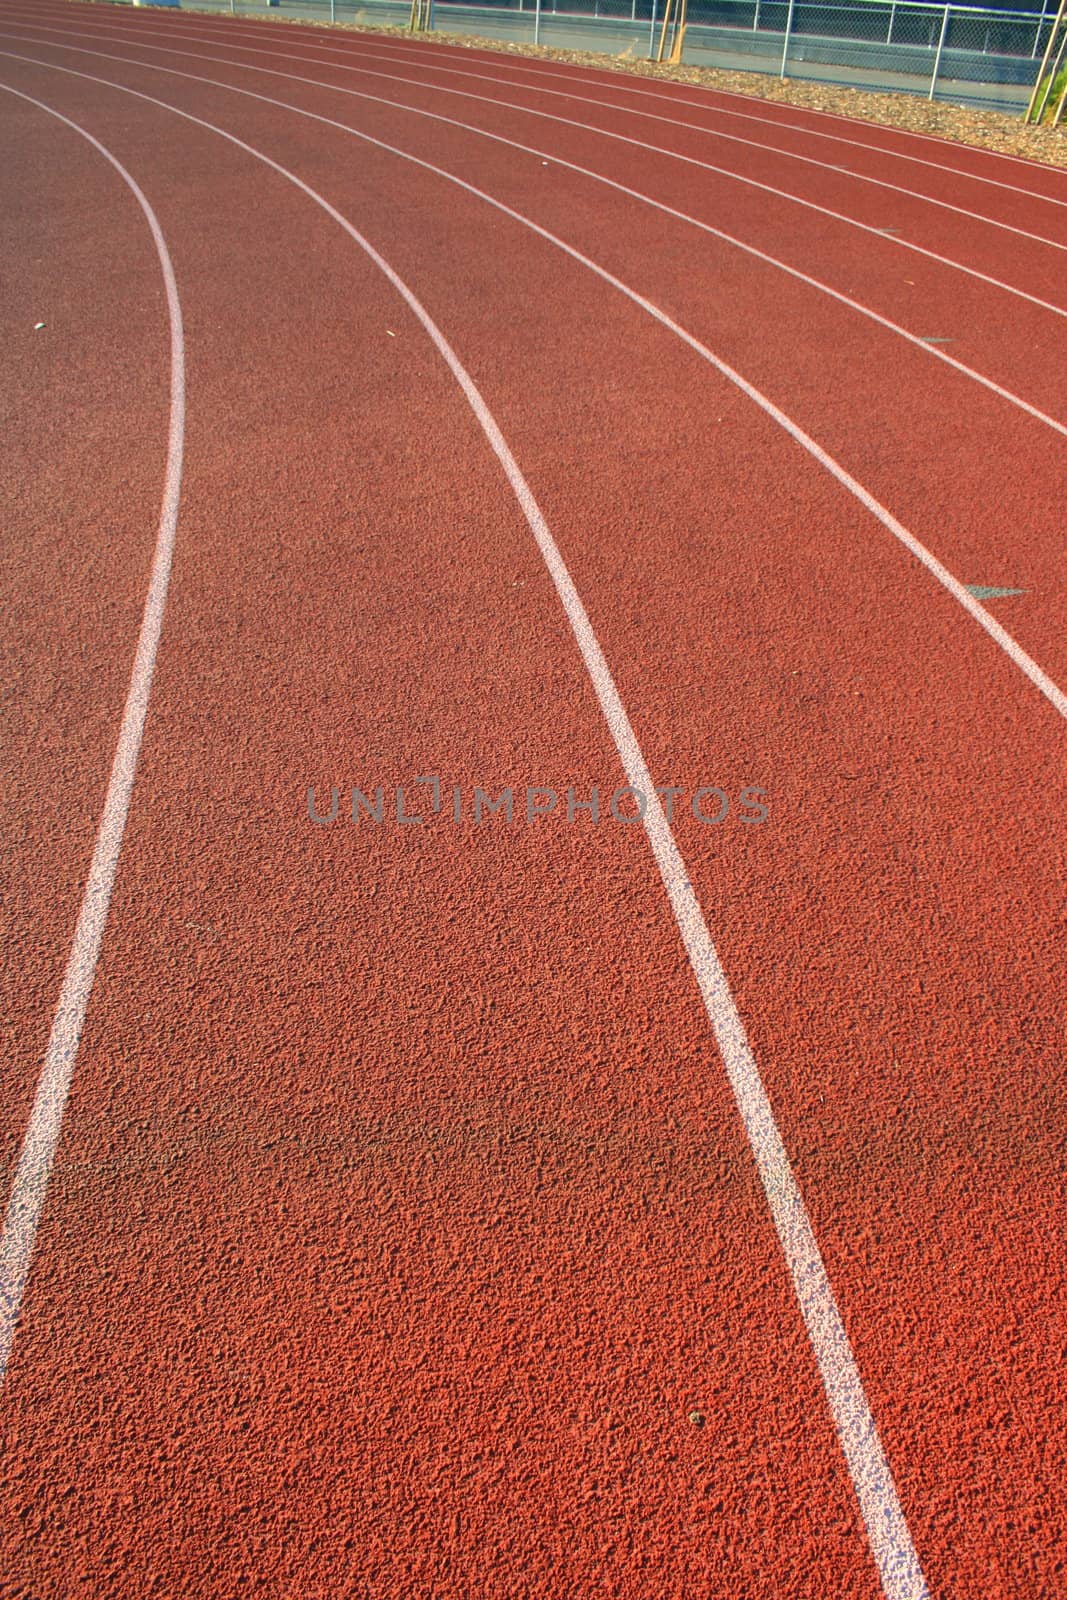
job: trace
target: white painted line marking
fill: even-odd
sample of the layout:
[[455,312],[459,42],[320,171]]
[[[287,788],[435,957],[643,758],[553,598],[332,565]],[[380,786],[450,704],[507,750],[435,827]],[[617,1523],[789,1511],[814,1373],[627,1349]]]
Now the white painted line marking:
[[[1003,188],[1021,196],[1067,207],[1067,202],[1037,191],[1031,191],[962,169],[946,166],[943,160],[931,161],[895,149],[758,114],[728,110],[712,100],[688,100],[670,91],[705,87],[668,79],[652,80],[661,84],[668,92],[659,96],[650,88],[639,88],[625,81],[625,73],[612,73],[613,82],[579,77],[576,69],[565,67],[556,71],[547,63],[539,65],[517,60],[498,63],[511,70],[542,75],[635,95],[755,122],[765,127],[780,128],[866,149],[883,156],[915,162],[942,172]],[[869,132],[878,127],[893,137],[908,138],[934,146],[940,152],[965,150],[972,156],[1026,167],[1045,176],[1057,176],[1062,170],[1037,160],[973,145],[962,145],[948,137],[923,134],[891,124],[883,124],[809,107],[786,107]],[[352,58],[363,39],[341,38],[326,40],[299,27],[289,27],[284,35],[287,44],[299,43],[335,49],[339,54],[349,42],[354,48],[342,52]],[[390,39],[391,46],[405,52],[405,59],[428,63],[443,39],[404,40]],[[787,103],[762,100],[758,95],[708,85],[705,92],[748,104],[782,105]],[[257,30],[273,28],[277,37],[276,23],[285,19],[255,19],[245,14],[240,36],[266,39],[268,34]],[[198,20],[229,31],[229,19],[201,13]],[[609,65],[598,70],[610,73]]]
[[[1067,426],[982,374],[936,347],[951,340],[918,336],[842,292],[715,227],[595,171],[559,157],[552,157],[555,163],[660,211],[730,245],[824,294],[930,354],[1067,438]],[[393,108],[457,128],[536,157],[544,156],[544,152],[456,119],[357,90],[344,88],[276,69],[233,63],[238,69],[270,75]],[[149,46],[159,53],[173,54],[230,66],[224,59],[194,51],[178,51]],[[130,58],[63,45],[71,51],[134,64]],[[147,63],[152,70],[182,77],[190,75]],[[210,79],[195,79],[222,87],[235,88]],[[389,81],[412,82],[373,72],[371,76],[388,76]]]
[[0,87],[49,114],[86,139],[113,167],[135,196],[151,231],[163,273],[169,317],[171,366],[169,433],[164,489],[152,570],[129,688],[105,801],[71,951],[0,1238],[0,1382],[7,1367],[105,928],[132,794],[167,595],[177,523],[183,453],[185,402],[184,347],[181,311],[171,259],[156,215],[135,180],[110,151],[86,130],[60,112],[7,84]]
[[[627,81],[622,73],[616,73],[612,82],[581,75],[575,68],[564,73],[541,65],[519,61],[502,61],[492,63],[497,70],[505,70],[642,98],[669,106],[683,106],[711,116],[727,117],[753,123],[764,129],[785,131],[865,150],[884,158],[909,162],[927,167],[941,175],[950,175],[1005,190],[1012,195],[1060,206],[1067,206],[1067,200],[1020,188],[1014,184],[861,140],[754,113],[734,110],[710,101],[698,101],[679,94],[658,94],[652,89],[639,87]],[[543,85],[524,83],[515,78],[492,77],[482,72],[440,65],[440,51],[435,60],[428,55],[427,43],[394,39],[369,41],[366,36],[350,42],[314,36],[295,30],[285,40],[286,45],[299,44],[329,53],[317,59],[353,62],[372,49],[379,51],[377,59],[390,59],[399,63],[425,65],[431,70],[471,79],[493,81],[533,93],[542,92]],[[224,34],[196,35],[189,29],[180,27],[154,30],[171,38],[187,36],[222,40]],[[246,36],[265,41],[268,35],[257,30],[274,24],[246,19],[253,26],[242,30],[242,39]],[[689,131],[714,134],[716,130],[679,118],[669,118],[675,125]],[[585,103],[621,111],[625,114],[633,108],[593,99],[587,95],[581,97]],[[204,16],[197,19],[205,24],[228,29],[226,19]],[[891,133],[909,135],[910,131],[881,124]],[[977,156],[995,154],[976,147],[969,147]],[[1017,160],[1021,159],[997,153],[995,160]],[[731,94],[730,90],[712,89],[712,93]],[[771,149],[775,147],[762,145],[761,141],[745,141]],[[304,56],[289,59],[313,60],[317,58]],[[731,98],[753,99],[732,93]],[[271,54],[287,53],[276,47]],[[816,115],[830,115],[803,108]],[[932,197],[917,192],[924,200]],[[855,126],[871,126],[855,122]],[[424,87],[433,86],[424,80]],[[398,53],[386,55],[386,50]],[[673,86],[682,89],[682,85],[677,83]],[[851,173],[859,178],[863,174]],[[1040,164],[1025,162],[1031,166]]]
[[[348,134],[430,172],[469,193],[546,240],[606,282],[664,326],[752,400],[819,463],[919,560],[1012,660],[1063,717],[1067,718],[1067,696],[951,573],[870,492],[765,395],[653,303],[548,230],[473,185],[435,165],[350,126],[271,97],[199,76],[165,68],[152,68],[167,74],[209,85],[297,114]],[[5,51],[0,56],[26,62],[110,87],[191,118],[187,113],[132,88],[52,63]]]
[[[578,128],[624,144],[669,158],[770,194],[901,247],[1032,304],[1055,315],[1067,318],[1067,310],[1026,291],[906,239],[893,236],[893,231],[878,228],[794,194],[734,171],[650,144],[644,141],[560,116],[526,107],[492,97],[475,95],[468,91],[447,89],[443,86],[427,85],[416,80],[402,80],[394,73],[377,72],[372,69],[351,68],[367,76],[381,77],[391,82],[407,82],[421,88],[430,87],[443,94],[450,94],[511,110],[564,126]],[[0,34],[0,36],[22,42],[51,44],[69,51],[142,66],[152,66],[150,63],[71,45],[61,45],[51,40],[23,39],[20,35]],[[130,43],[132,47],[175,55],[196,56],[196,52],[144,44],[139,41],[127,41],[124,37],[121,42]],[[234,46],[248,53],[276,55],[276,51],[258,50],[251,46]],[[416,108],[404,107],[415,114],[433,118],[436,114]],[[336,85],[324,85],[338,92],[358,95],[358,91],[346,90]],[[194,76],[160,67],[155,70],[179,76]],[[311,83],[318,80],[299,80],[296,75],[275,71],[277,75]],[[81,37],[101,37],[100,31],[95,29],[91,32],[74,35]],[[481,133],[490,138],[501,138],[470,126],[469,131]],[[47,29],[43,31],[62,32],[65,37],[70,37],[69,30]],[[437,119],[448,123],[452,120],[441,116]],[[610,179],[601,177],[601,182],[612,183]],[[365,95],[365,99],[376,100],[375,96]],[[216,43],[213,36],[204,42]],[[382,100],[382,104],[399,104]],[[467,128],[466,123],[453,124]],[[116,35],[106,36],[115,41]],[[241,64],[226,62],[228,66]],[[206,82],[216,81],[201,79]]]
[[[1020,188],[1016,185],[860,140],[752,113],[729,109],[710,101],[699,101],[672,94],[659,94],[624,81],[606,83],[602,80],[580,76],[577,71],[564,74],[524,63],[508,61],[499,64],[509,70],[560,79],[614,92],[620,92],[671,105],[681,105],[715,116],[723,116],[755,123],[764,128],[786,131],[866,150],[883,157],[905,161],[931,168],[939,174],[959,177],[1005,190],[1013,195],[1067,207],[1067,200]],[[426,61],[426,49],[412,41],[413,50],[407,51],[408,41],[388,40],[389,47],[400,52],[395,59]],[[751,101],[752,97],[709,86],[711,92]],[[887,124],[878,124],[891,133],[919,137],[925,137]],[[677,119],[677,126],[707,132],[700,125]],[[537,85],[524,85],[514,80],[502,79],[501,82],[514,82],[515,87],[537,92]],[[300,43],[318,44],[318,40],[302,34],[297,36]],[[967,146],[976,155],[995,155],[979,147]],[[1020,159],[997,152],[994,159],[1009,160]],[[834,115],[809,108],[802,108],[815,115]],[[478,78],[481,74],[463,72],[464,76]],[[357,53],[354,49],[343,52],[350,57]],[[437,62],[427,63],[435,71]],[[871,125],[856,121],[857,127]],[[600,101],[588,101],[592,104],[608,104]],[[1026,165],[1042,165],[1027,161]],[[617,107],[625,112],[629,107]],[[622,81],[623,74],[615,74]],[[683,86],[675,80],[678,89]],[[1055,172],[1056,168],[1043,168]],[[258,33],[254,37],[265,37]]]
[[[822,293],[930,354],[1066,438],[1067,426],[1019,396],[935,347],[952,340],[917,336],[881,314],[806,273],[721,230],[604,175],[557,156],[550,157],[556,165],[575,172],[653,208],[722,241]],[[408,112],[415,116],[444,123],[538,158],[546,155],[542,151],[450,117],[352,89],[341,87],[276,69],[233,63],[240,70],[262,73]],[[175,54],[224,65],[232,65],[224,59],[194,51],[176,51],[149,46],[159,53]],[[107,52],[85,51],[70,46],[71,50],[120,61],[131,61]],[[153,70],[184,77],[189,75],[148,63]],[[396,82],[414,82],[383,74],[369,73]],[[233,88],[216,80],[198,79],[218,86]]]
[[543,557],[570,622],[629,783],[651,797],[646,806],[644,825],[746,1130],[816,1358],[841,1446],[853,1481],[887,1600],[925,1600],[927,1589],[821,1255],[742,1022],[682,858],[662,810],[652,778],[585,609],[534,496],[483,397],[436,323],[393,268],[340,212],[300,178],[232,134],[192,114],[134,90],[78,73],[71,74],[130,94],[221,136],[295,185],[329,215],[369,257],[407,304],[452,372],[507,477]]
[[[719,129],[709,129],[671,117],[556,89],[538,88],[527,91],[577,101],[584,105],[664,123],[687,131],[761,150],[879,187],[955,213],[989,226],[1003,230],[1055,249],[1067,250],[1067,245],[1016,226],[892,182],[758,140],[751,139]],[[440,67],[435,64],[432,70],[522,90],[525,86],[489,73],[474,74],[453,68]],[[388,47],[375,45],[372,50],[364,46],[361,52],[376,59],[400,62],[404,57],[388,54]],[[422,88],[438,87],[423,79]],[[513,109],[524,110],[528,108],[516,105]]]

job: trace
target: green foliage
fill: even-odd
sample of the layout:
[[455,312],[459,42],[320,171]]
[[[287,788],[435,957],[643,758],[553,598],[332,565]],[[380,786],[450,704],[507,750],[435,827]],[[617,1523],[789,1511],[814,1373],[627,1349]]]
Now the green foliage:
[[[1067,64],[1064,64],[1057,75],[1046,103],[1044,114],[1040,120],[1044,123],[1051,123],[1053,117],[1060,98],[1067,86]],[[1041,83],[1036,104],[1040,104],[1051,75],[1046,75]],[[1067,109],[1064,116],[1067,118]]]

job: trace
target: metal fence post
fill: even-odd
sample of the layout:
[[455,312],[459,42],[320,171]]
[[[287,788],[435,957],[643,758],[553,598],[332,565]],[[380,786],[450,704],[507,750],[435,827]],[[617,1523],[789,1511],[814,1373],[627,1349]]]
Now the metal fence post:
[[649,53],[648,59],[652,61],[655,51],[655,32],[657,16],[657,0],[652,0],[652,4],[650,30]]
[[330,17],[331,23],[336,23],[336,0],[330,0]]
[[1035,34],[1034,43],[1030,58],[1035,58],[1038,52],[1040,37],[1046,21],[1047,11],[1047,0],[1042,0],[1042,9],[1040,19]]
[[760,5],[760,0],[756,0],[753,25],[753,32],[757,32],[759,27]]
[[889,24],[886,43],[888,44],[892,42],[892,35],[896,12],[896,5],[895,0],[891,7]]
[[534,36],[533,41],[536,47],[540,42],[541,12],[541,0],[536,0],[535,7]]
[[795,0],[789,0],[789,2],[780,72],[780,78],[784,80],[787,75],[787,58],[794,17]]
[[932,102],[935,96],[936,85],[942,58],[949,20],[951,7],[946,4],[943,19],[933,70],[928,98]]

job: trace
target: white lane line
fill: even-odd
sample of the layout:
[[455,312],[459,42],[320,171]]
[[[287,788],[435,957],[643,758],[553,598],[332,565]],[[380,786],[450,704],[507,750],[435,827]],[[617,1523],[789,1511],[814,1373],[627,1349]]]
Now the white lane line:
[[[564,90],[551,90],[543,85],[530,85],[515,82],[514,78],[502,78],[492,72],[470,72],[459,67],[445,67],[434,65],[429,70],[448,73],[452,77],[473,78],[476,83],[493,83],[528,94],[552,94],[553,99],[570,99],[590,109],[613,110],[627,117],[645,117],[651,122],[661,122],[689,133],[703,134],[710,139],[726,139],[733,144],[743,144],[754,150],[765,150],[772,155],[782,155],[792,162],[802,162],[806,166],[821,166],[822,170],[894,192],[929,205],[935,205],[991,227],[996,227],[1054,250],[1067,250],[1067,244],[1001,220],[936,197],[894,182],[854,170],[853,166],[841,166],[834,162],[821,162],[818,157],[759,139],[746,139],[740,133],[726,133],[725,128],[707,128],[679,117],[670,117],[633,106],[621,106],[620,102],[589,98],[589,94],[574,94]],[[360,53],[378,61],[410,62],[410,54],[389,44],[375,42]],[[422,88],[435,88],[433,84],[422,80]],[[331,48],[325,44],[317,48]],[[307,45],[312,45],[312,40],[306,40]],[[348,70],[359,70],[350,65]]]
[[[766,193],[841,223],[930,260],[1030,303],[1057,316],[1067,318],[1067,308],[1056,305],[1020,288],[904,238],[891,236],[888,230],[868,224],[807,199],[734,171],[645,142],[635,138],[561,116],[490,97],[474,95],[468,91],[421,83],[417,86],[514,111],[563,126],[575,128],[703,170]],[[5,33],[0,36],[31,43],[45,43],[48,47],[61,48],[107,60],[117,60],[150,67],[149,62],[131,62],[129,58],[51,40],[27,39],[20,35]],[[196,56],[196,52],[141,44],[112,34],[107,36],[110,41],[123,43],[133,48],[151,49],[161,53]],[[375,72],[371,69],[349,68],[362,74],[398,81],[395,74]],[[72,36],[101,38],[101,30],[95,29],[90,33],[76,34]],[[232,46],[251,53],[278,54],[273,51],[255,51],[249,46]],[[69,29],[46,30],[72,37]],[[333,85],[337,93],[358,93]],[[15,26],[26,28],[32,24],[16,22]]]
[[[763,151],[888,190],[1055,249],[1067,251],[1067,243],[1054,240],[1009,223],[889,181],[783,147],[657,113],[544,86],[526,86],[511,79],[486,72],[476,73],[435,63],[428,70],[477,82],[493,83],[522,92],[536,93],[578,102],[587,107],[595,107],[662,123],[685,131]],[[301,43],[328,54],[301,59],[328,61],[340,70],[361,71],[360,67],[351,63],[355,52],[344,50],[326,40],[321,42],[301,39]],[[359,59],[369,58],[396,64],[406,63],[411,57],[402,48],[395,54],[391,45],[375,43],[360,48]],[[198,37],[206,42],[222,42],[213,35],[192,35],[190,30],[170,28],[167,37]],[[442,87],[423,80],[419,86],[433,90]],[[530,108],[512,104],[514,110],[527,112]],[[100,37],[99,29],[93,28],[91,36]],[[664,151],[666,156],[677,156],[678,152]],[[343,68],[339,56],[348,58]],[[124,35],[124,42],[135,42]]]
[[109,150],[84,128],[52,107],[6,84],[0,88],[47,113],[81,136],[110,163],[134,195],[149,225],[162,269],[169,317],[171,370],[169,426],[164,487],[155,550],[138,643],[103,810],[71,950],[0,1239],[0,1383],[6,1372],[105,928],[132,795],[167,596],[177,524],[183,457],[185,406],[185,367],[182,317],[175,277],[165,239],[152,207],[133,177]]
[[[681,104],[714,114],[728,115],[752,121],[765,127],[785,129],[869,150],[882,156],[915,162],[945,173],[997,186],[1016,194],[1066,207],[1067,200],[1023,188],[959,168],[914,156],[888,146],[869,143],[757,113],[733,111],[712,101],[689,100],[669,92],[673,89],[704,87],[679,80],[650,78],[648,82],[661,85],[666,92],[658,94],[651,88],[638,89],[625,81],[625,72],[614,72],[606,65],[598,69],[610,75],[612,81],[579,77],[575,69],[554,63],[537,66],[513,60],[487,48],[467,53],[476,62],[489,55],[495,67],[553,77],[558,81],[579,82],[610,90],[640,95],[671,104]],[[708,85],[705,92],[748,104],[779,105],[788,110],[802,110],[805,114],[867,131],[878,128],[891,136],[913,139],[941,151],[963,152],[998,163],[1012,163],[1054,178],[1064,170],[1031,158],[971,145],[942,136],[922,134],[909,129],[807,107],[797,107],[765,99],[757,95]],[[448,47],[448,38],[440,36],[422,41],[389,39],[390,46],[423,61],[435,48]],[[330,47],[353,56],[366,38],[376,42],[377,29],[357,30],[356,37],[347,32],[328,42]],[[256,19],[245,13],[242,17],[242,35],[266,38],[272,27],[277,37],[277,22],[289,22],[288,18]],[[289,42],[327,45],[308,26],[289,26],[283,35]],[[206,24],[229,29],[229,18],[204,12],[196,15]],[[153,20],[156,31],[163,30],[163,16]],[[47,13],[59,17],[62,13]]]
[[[1067,697],[999,623],[919,540],[912,535],[871,493],[769,398],[652,302],[548,230],[477,187],[427,161],[349,125],[259,93],[174,69],[152,66],[148,69],[215,87],[293,113],[345,133],[434,174],[480,200],[558,248],[653,317],[755,403],[865,507],[936,578],[1063,717],[1067,719]],[[139,91],[68,67],[2,50],[0,57],[17,60],[111,87],[154,104],[166,105]],[[177,115],[190,115],[168,105]]]
[[[536,147],[532,147],[459,120],[379,96],[272,68],[251,65],[195,50],[176,50],[162,46],[129,46],[272,76],[407,112],[416,117],[436,121],[549,162],[593,180],[714,237],[822,293],[920,349],[1067,438],[1067,426],[1019,396],[936,346],[946,341],[915,335],[890,319],[836,289],[724,231],[604,175]],[[56,43],[52,47],[165,72],[172,70],[125,56]],[[417,81],[371,72],[392,82],[413,84]],[[217,84],[219,80],[201,80]],[[489,99],[488,104],[502,104]]]
[[[527,89],[511,80],[487,73],[474,75],[454,68],[435,67],[431,70],[497,84],[517,90],[576,101],[588,108],[595,107],[662,123],[687,131],[761,150],[897,193],[1057,250],[1067,251],[1067,243],[1050,239],[1022,228],[897,184],[798,152],[716,129],[704,128],[663,115],[560,90],[543,88]],[[400,63],[398,57],[378,46],[364,52],[376,59]],[[422,87],[433,89],[435,85],[423,81]],[[515,105],[516,111],[529,109]],[[665,150],[669,156],[679,153]],[[362,70],[351,66],[346,70]]]
[[[652,77],[645,81],[662,86],[665,92],[657,95],[652,88],[639,89],[622,80],[616,86],[627,93],[639,94],[671,104],[679,103],[712,113],[745,118],[771,128],[783,128],[870,150],[877,154],[917,162],[948,174],[990,183],[1024,196],[1064,206],[1067,202],[1037,191],[1031,191],[939,162],[912,156],[888,146],[869,143],[749,111],[745,113],[727,110],[713,101],[688,100],[670,92],[675,89],[704,89],[706,93],[752,104],[774,105],[869,132],[876,128],[892,136],[912,139],[958,155],[964,150],[976,157],[984,157],[997,163],[1012,163],[1053,178],[1063,175],[1063,170],[1033,158],[961,143],[948,137],[924,134],[902,127],[788,103],[714,85],[691,84],[683,80]],[[542,74],[566,81],[579,81],[610,90],[616,87],[614,79],[624,80],[629,74],[585,62],[586,68],[611,74],[612,82],[591,78],[579,79],[574,68],[558,62],[536,66],[505,57],[502,52],[486,48],[465,52],[476,62],[489,55],[494,65],[525,72]],[[389,39],[393,47],[425,56],[437,46],[447,46],[447,37],[430,40]],[[377,28],[359,32],[352,40],[353,52],[365,38],[378,38]],[[318,36],[295,28],[289,31],[302,42],[310,42]],[[228,19],[212,16],[204,18],[225,28]],[[268,22],[256,22],[256,27],[270,27]]]
[[[502,60],[492,63],[500,68],[606,90],[638,96],[671,106],[684,106],[712,116],[725,116],[754,123],[765,129],[779,129],[868,151],[880,156],[909,162],[930,168],[942,176],[954,176],[1002,189],[1013,195],[1067,208],[1067,200],[1022,188],[1014,184],[860,140],[794,123],[779,120],[673,94],[658,94],[648,88],[639,88],[625,81],[622,72],[615,75],[620,81],[616,83],[582,76],[577,72],[555,73],[519,62]],[[407,61],[415,59],[428,65],[426,47],[414,44],[409,50],[407,41],[389,39],[388,45]],[[709,131],[694,123],[678,120],[676,125],[698,131]],[[320,43],[316,37],[300,34],[298,42],[310,45]],[[991,152],[976,147],[975,154],[989,156]],[[359,52],[354,48],[343,53],[351,57]],[[468,72],[463,74],[477,79],[481,74]],[[1055,173],[1058,169],[1049,167],[1041,169]],[[334,46],[339,52],[342,48],[339,42]],[[998,152],[997,159],[1016,159],[1000,156]],[[1041,166],[1037,163],[1024,162],[1031,166]],[[895,129],[895,133],[911,130]],[[516,82],[515,87],[527,87]],[[715,90],[719,94],[729,91]],[[601,101],[588,103],[607,104]]]
[[99,78],[89,81],[119,89],[221,136],[295,185],[339,225],[396,289],[448,365],[506,476],[540,550],[572,628],[629,783],[648,796],[644,825],[744,1124],[817,1361],[839,1439],[853,1481],[887,1600],[926,1600],[928,1593],[873,1417],[812,1228],[743,1025],[683,859],[661,807],[649,770],[587,613],[538,504],[481,393],[445,337],[411,289],[357,229],[313,188],[267,155],[215,125],[167,103]]

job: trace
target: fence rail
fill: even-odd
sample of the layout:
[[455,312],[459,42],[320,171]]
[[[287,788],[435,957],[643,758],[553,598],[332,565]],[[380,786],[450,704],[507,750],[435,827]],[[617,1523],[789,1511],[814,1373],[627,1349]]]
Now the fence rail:
[[[914,0],[718,0],[690,0],[679,59],[687,63],[879,90],[899,91],[991,109],[1025,113],[1055,23],[1055,9],[1030,12],[994,10]],[[664,0],[497,0],[492,6],[473,0],[427,0],[419,11],[435,30],[641,58],[655,56]],[[183,8],[253,14],[271,13],[322,20],[409,25],[413,0],[179,0]]]

